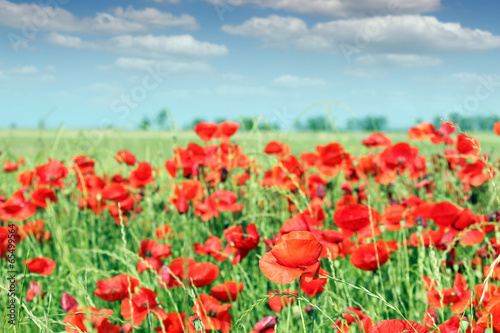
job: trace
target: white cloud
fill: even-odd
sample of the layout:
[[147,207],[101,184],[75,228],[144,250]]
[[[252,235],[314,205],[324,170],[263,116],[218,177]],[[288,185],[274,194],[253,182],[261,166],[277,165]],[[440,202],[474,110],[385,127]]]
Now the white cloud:
[[135,10],[132,6],[128,6],[125,10],[121,7],[115,8],[112,12],[119,18],[159,28],[166,28],[174,26],[179,26],[189,30],[199,29],[199,26],[194,17],[189,15],[184,14],[178,17],[176,17],[170,13],[162,12],[153,8],[146,8],[142,10]]
[[125,9],[121,7],[115,8],[109,13],[100,12],[96,13],[95,17],[88,17],[80,18],[74,15],[70,12],[60,7],[42,6],[32,3],[17,4],[4,0],[0,0],[0,25],[31,31],[42,31],[75,32],[105,34],[122,34],[136,32],[145,32],[157,29],[164,29],[176,26],[190,30],[200,28],[194,17],[187,15],[182,15],[178,17],[166,12],[162,12],[153,8],[147,8],[140,10],[136,10],[130,6]]
[[201,61],[182,62],[178,61],[156,60],[137,58],[131,58],[121,57],[116,60],[114,64],[116,68],[127,70],[138,70],[143,71],[149,68],[156,69],[157,67],[160,71],[170,73],[207,73],[213,71],[212,67],[206,63]]
[[379,0],[310,0],[306,1],[302,0],[204,0],[213,4],[229,6],[255,5],[262,8],[272,8],[278,10],[283,10],[289,12],[313,15],[336,17],[346,17],[356,15],[373,15],[400,14],[430,12],[440,9],[441,5],[440,0],[399,0],[395,1]]
[[35,66],[20,66],[8,69],[0,70],[0,80],[7,80],[10,82],[17,82],[21,83],[34,82],[52,82],[56,81],[55,77],[40,70]]
[[476,52],[500,48],[500,36],[496,36],[487,31],[462,27],[459,23],[446,23],[438,21],[435,17],[415,15],[389,16],[337,20],[324,23],[319,23],[309,28],[303,20],[297,18],[272,15],[266,18],[252,18],[237,26],[223,25],[222,30],[230,34],[246,36],[260,39],[266,47],[291,47],[310,52],[320,52],[356,56],[363,52],[420,54],[425,53]]
[[317,87],[324,86],[328,83],[322,79],[308,78],[300,77],[289,75],[282,75],[284,76],[277,77],[273,79],[273,83],[275,86],[289,88],[298,88]]
[[52,44],[63,47],[91,49],[100,50],[123,55],[148,58],[158,58],[163,59],[167,57],[182,58],[207,58],[227,55],[228,51],[227,47],[223,45],[212,44],[207,42],[199,41],[190,35],[177,35],[173,36],[157,35],[146,35],[140,36],[124,35],[113,37],[107,40],[88,42],[83,41],[78,37],[69,36],[56,33],[50,33],[48,40]]
[[220,45],[199,41],[190,35],[184,35],[169,36],[161,35],[157,36],[151,35],[137,36],[125,35],[112,38],[106,43],[110,50],[114,50],[120,53],[126,53],[140,55],[146,54],[152,57],[162,57],[166,55],[183,56],[187,56],[195,58],[202,58],[224,56],[229,52],[225,45]]
[[95,44],[89,42],[85,42],[80,39],[82,38],[71,36],[65,35],[57,33],[51,33],[48,37],[48,42],[54,45],[62,47],[82,49],[89,49],[97,47]]
[[443,64],[442,60],[437,58],[426,56],[411,54],[379,54],[375,55],[362,55],[356,58],[352,63],[353,65],[368,66],[372,67],[376,66],[383,67],[430,67],[439,66]]

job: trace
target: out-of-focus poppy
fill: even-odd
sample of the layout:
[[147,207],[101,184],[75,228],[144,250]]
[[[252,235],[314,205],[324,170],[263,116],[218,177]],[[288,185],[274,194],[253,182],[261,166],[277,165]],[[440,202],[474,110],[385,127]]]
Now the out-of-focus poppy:
[[254,330],[249,332],[252,333],[274,333],[275,331],[275,327],[277,324],[277,317],[275,316],[267,316],[262,319],[256,324],[255,324],[253,328]]
[[47,276],[52,274],[56,267],[55,263],[52,259],[44,257],[40,257],[42,258],[36,258],[25,261],[24,263],[27,267],[28,271],[32,272],[33,273],[37,273],[43,276]]
[[121,274],[106,280],[101,280],[97,282],[97,288],[94,292],[94,295],[106,301],[111,302],[124,299],[128,297],[135,292],[135,288],[139,286],[139,281],[136,279],[126,274]]
[[44,297],[43,290],[43,286],[35,281],[30,281],[26,296],[26,300],[30,302],[32,301],[34,297],[38,297],[41,299],[45,298]]
[[146,162],[138,164],[137,168],[131,171],[129,177],[129,181],[132,186],[141,188],[146,186],[154,182],[153,170],[150,164]]
[[226,251],[222,251],[223,247],[221,239],[213,235],[208,237],[203,246],[199,243],[195,243],[193,248],[196,254],[201,255],[208,255],[213,256],[215,260],[220,261],[225,261],[228,257],[228,255],[232,253],[231,245],[229,243]]
[[219,301],[224,303],[231,302],[235,302],[238,296],[242,291],[244,286],[243,283],[240,283],[232,281],[229,281],[222,284],[215,286],[210,289],[210,294],[214,297]]
[[362,144],[369,148],[373,148],[384,147],[390,146],[392,144],[392,140],[382,133],[373,133],[367,138],[362,141]]
[[137,269],[139,274],[146,270],[151,268],[156,271],[158,271],[162,265],[162,260],[172,255],[171,250],[170,252],[171,246],[170,244],[160,244],[153,240],[149,239],[141,242],[141,246],[139,250],[139,256],[143,259],[139,259]]
[[232,262],[233,265],[236,265],[248,255],[250,251],[256,248],[260,240],[260,235],[256,228],[255,223],[251,223],[247,227],[245,233],[241,225],[230,227],[224,230],[224,235],[226,239],[232,247],[234,255]]
[[119,163],[124,163],[130,166],[132,166],[136,164],[137,160],[135,156],[130,152],[127,150],[120,150],[122,151],[118,151],[116,155],[114,156],[115,160]]
[[280,158],[280,159],[285,157],[289,154],[290,150],[290,146],[286,144],[282,143],[278,141],[270,141],[266,146],[264,150],[265,153],[270,155],[274,155],[278,158]]
[[369,332],[369,331],[373,324],[371,318],[367,315],[363,313],[359,307],[353,308],[355,307],[348,307],[342,315],[342,317],[336,320],[332,327],[338,329],[342,332],[350,332],[349,326],[354,323],[358,326],[359,330],[365,332]]
[[196,319],[201,320],[203,326],[207,332],[220,331],[223,333],[228,333],[231,329],[231,322],[232,316],[229,311],[233,304],[222,305],[212,296],[204,294],[200,294],[196,300],[192,309],[197,315],[189,317],[189,324],[190,332],[196,332],[194,322]]
[[500,122],[496,122],[493,127],[493,129],[494,133],[495,133],[500,136]]
[[194,129],[196,133],[202,140],[202,141],[207,142],[211,141],[215,136],[218,130],[218,125],[214,123],[206,122],[201,122],[197,124],[196,125]]
[[43,188],[38,188],[31,193],[31,198],[33,201],[38,207],[45,208],[48,206],[47,201],[57,203],[57,198],[55,194],[53,189],[49,188],[47,188],[41,187]]
[[62,308],[65,312],[68,312],[77,307],[78,305],[77,301],[69,294],[65,292],[63,292],[60,303]]
[[34,172],[29,170],[27,170],[20,172],[18,175],[18,181],[22,186],[27,187],[31,185],[33,181],[35,173]]
[[184,312],[182,313],[170,313],[166,314],[165,318],[162,322],[162,326],[159,327],[155,329],[156,332],[163,333],[185,333],[185,314]]
[[27,219],[34,215],[37,209],[36,205],[29,201],[26,201],[24,196],[23,191],[19,190],[14,193],[11,198],[7,200],[4,204],[0,206],[0,217],[5,221],[13,220],[22,221]]
[[456,314],[463,313],[466,309],[470,302],[472,292],[468,289],[467,283],[461,274],[457,272],[454,283],[453,288],[440,290],[434,289],[427,291],[427,298],[430,306],[435,309],[440,309],[445,306],[451,304],[451,311]]
[[335,212],[334,217],[334,223],[344,232],[346,232],[349,237],[353,232],[357,232],[366,227],[374,226],[377,222],[379,220],[380,214],[371,207],[358,204],[347,206],[342,207]]
[[286,294],[293,294],[298,295],[298,291],[293,291],[293,293],[290,289],[286,289],[282,291],[270,291],[269,290],[268,295],[280,294],[285,293],[285,294],[286,295],[280,295],[282,296],[276,295],[268,299],[268,304],[271,309],[272,310],[278,313],[286,306],[292,305],[295,301],[295,297]]
[[385,242],[381,241],[377,241],[377,242],[360,245],[359,247],[352,252],[350,260],[353,265],[361,270],[374,271],[383,265],[388,261],[390,256],[386,246]]
[[[161,280],[160,284],[166,283],[168,289],[181,286],[181,283],[187,282],[187,284],[195,286],[197,288],[210,285],[219,275],[220,271],[219,267],[212,263],[206,262],[196,262],[193,258],[188,258],[187,261],[181,257],[173,260],[168,267],[164,266],[159,270]],[[185,269],[187,267],[187,275]],[[180,280],[180,283],[176,280]],[[172,272],[174,276],[172,276]]]
[[3,166],[4,172],[9,173],[9,172],[13,172],[18,170],[18,164],[14,162],[14,163],[9,161],[5,161]]
[[469,135],[463,134],[458,134],[457,137],[457,143],[456,147],[460,155],[461,154],[462,155],[474,157],[479,155],[480,148],[480,144],[478,140],[475,138]]
[[318,272],[319,277],[321,278],[310,280],[311,281],[306,281],[306,279],[302,278],[301,281],[300,287],[303,292],[310,297],[315,297],[315,295],[320,294],[323,292],[326,285],[328,281],[328,279],[323,277],[328,275],[328,273],[327,272],[320,268]]
[[49,159],[49,162],[43,165],[37,167],[35,173],[37,177],[35,183],[40,186],[45,185],[52,186],[60,188],[64,187],[63,179],[69,174],[67,167],[61,162],[54,160]]
[[85,155],[77,155],[72,158],[72,159],[75,164],[73,168],[77,174],[77,177],[81,177],[87,175],[91,175],[95,174],[94,168],[95,162],[95,160],[89,158]]
[[19,228],[19,236],[21,241],[30,235],[41,243],[45,240],[50,240],[51,236],[50,232],[44,230],[44,226],[45,222],[42,220],[38,220],[34,221],[29,221],[27,222]]
[[399,333],[408,332],[421,333],[425,333],[430,332],[423,326],[415,322],[402,319],[397,320],[385,320],[374,324],[371,328],[368,333]]
[[66,325],[65,328],[68,333],[88,332],[87,324],[93,325],[89,329],[94,329],[98,333],[120,333],[120,326],[112,324],[107,317],[113,316],[113,311],[108,309],[100,309],[93,307],[78,307],[73,309],[64,317],[63,321]]
[[149,313],[153,314],[160,320],[164,320],[167,314],[161,309],[157,307],[163,303],[158,303],[156,299],[157,297],[156,293],[149,289],[145,288],[141,288],[129,298],[123,299],[121,303],[121,315],[127,320],[131,320],[131,324],[135,325],[140,326]]

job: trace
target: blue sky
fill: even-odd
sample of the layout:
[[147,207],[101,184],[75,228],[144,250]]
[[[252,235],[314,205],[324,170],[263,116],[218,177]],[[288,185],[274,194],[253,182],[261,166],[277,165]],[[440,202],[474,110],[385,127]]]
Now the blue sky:
[[41,119],[52,109],[46,124],[50,127],[89,128],[110,125],[134,129],[144,116],[154,117],[164,106],[173,112],[177,125],[182,126],[199,117],[212,121],[219,118],[235,119],[240,116],[261,116],[287,129],[301,112],[316,104],[304,117],[320,114],[326,110],[325,101],[331,102],[328,110],[341,127],[351,116],[386,115],[391,127],[408,127],[418,120],[432,120],[435,116],[444,117],[455,111],[467,116],[500,112],[500,25],[498,21],[500,2],[488,0],[462,1],[416,0],[134,0],[107,1],[43,0],[34,2],[0,0],[0,126],[36,127]]

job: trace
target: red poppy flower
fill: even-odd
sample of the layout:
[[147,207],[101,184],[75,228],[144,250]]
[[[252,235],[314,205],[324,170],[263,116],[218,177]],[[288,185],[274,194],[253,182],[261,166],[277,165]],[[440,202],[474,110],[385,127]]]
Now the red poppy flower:
[[219,212],[229,211],[233,212],[237,212],[242,210],[242,205],[237,203],[237,197],[236,193],[230,191],[224,190],[217,190],[208,198],[202,203],[197,204],[195,208],[195,215],[200,216],[203,221],[209,221],[212,217],[219,218]]
[[430,139],[434,136],[436,131],[434,125],[430,123],[426,122],[421,122],[415,127],[411,128],[408,132],[408,137],[411,141],[412,140],[422,141]]
[[361,270],[374,271],[383,265],[388,261],[390,256],[386,246],[383,241],[377,241],[379,242],[361,245],[355,250],[352,252],[350,260],[353,265]]
[[174,190],[174,194],[169,201],[176,206],[177,209],[180,214],[186,213],[188,211],[190,202],[196,202],[200,200],[204,197],[204,189],[202,185],[199,180],[193,179],[184,181],[180,184],[176,185]]
[[194,250],[196,254],[201,255],[209,255],[213,256],[216,261],[225,261],[228,257],[228,255],[232,252],[230,244],[223,253],[222,248],[223,248],[222,241],[218,237],[211,235],[206,241],[203,246],[199,243],[194,243]]
[[243,283],[233,282],[234,281],[229,281],[222,284],[215,286],[210,289],[210,294],[214,297],[219,301],[224,303],[231,302],[235,302],[238,296],[242,291],[244,286]]
[[231,329],[231,322],[232,316],[229,311],[233,304],[221,305],[214,297],[204,294],[200,294],[192,308],[196,315],[189,318],[189,324],[190,332],[196,332],[193,321],[199,318],[207,332],[220,331],[223,333],[228,333]]
[[128,194],[127,190],[122,184],[116,183],[110,183],[104,187],[102,191],[102,195],[103,199],[117,202],[122,201],[127,198],[129,194]]
[[68,168],[58,161],[49,159],[49,163],[37,167],[35,172],[37,177],[36,182],[37,185],[45,185],[52,186],[60,188],[64,187],[63,179],[69,174]]
[[[201,287],[209,285],[218,277],[220,271],[219,267],[214,264],[206,262],[198,263],[193,258],[188,258],[187,262],[183,257],[172,260],[167,270],[165,265],[159,271],[161,279],[160,284],[165,283],[169,289],[181,286],[177,279],[182,283],[187,279],[187,283],[196,287]],[[175,276],[174,278],[170,272],[172,272]],[[187,276],[185,269],[187,266]]]
[[218,126],[217,133],[216,131],[215,137],[221,139],[225,141],[235,134],[240,127],[240,124],[234,122],[228,121],[222,121]]
[[4,172],[8,173],[9,172],[13,172],[18,170],[18,165],[17,163],[13,163],[9,161],[5,161],[4,164],[3,169],[4,167]]
[[[295,301],[295,297],[288,295],[283,295],[281,296],[277,295],[268,299],[268,304],[271,309],[272,310],[278,313],[286,306],[292,305]],[[288,289],[286,289],[282,291],[269,291],[267,295],[282,294],[280,293],[293,294],[298,295],[298,291],[292,291]]]
[[275,331],[275,327],[277,324],[277,317],[275,316],[267,316],[262,319],[256,324],[254,325],[253,330],[248,333],[274,333]]
[[402,170],[410,166],[413,162],[418,152],[418,148],[413,147],[406,143],[398,143],[385,149],[380,155],[380,159],[383,168],[393,171]]
[[415,322],[401,319],[399,320],[385,320],[377,323],[372,326],[368,333],[401,333],[405,332],[424,333],[430,332],[422,325]]
[[270,141],[266,146],[264,150],[265,153],[271,155],[276,155],[276,157],[281,159],[285,157],[289,154],[290,150],[290,146],[286,144],[282,143],[278,141]]
[[480,145],[479,141],[475,138],[469,135],[463,134],[458,134],[457,137],[457,145],[456,147],[460,155],[465,155],[478,156],[479,154],[480,149]]
[[208,142],[215,138],[217,132],[219,128],[217,124],[206,122],[199,122],[195,127],[195,131],[198,136],[205,142]]
[[57,198],[55,194],[53,189],[49,188],[38,188],[31,194],[31,198],[33,201],[38,207],[45,208],[48,206],[47,201],[51,201],[52,202],[57,203]]
[[34,172],[29,170],[26,170],[19,173],[18,178],[18,182],[25,187],[27,187],[31,185],[32,184],[35,173]]
[[127,320],[131,320],[131,324],[135,325],[140,326],[149,313],[153,313],[158,319],[163,320],[165,319],[166,315],[164,311],[157,307],[163,303],[158,303],[156,299],[157,295],[154,291],[146,288],[141,288],[130,298],[126,298],[122,300],[121,305],[121,315]]
[[359,307],[353,308],[355,307],[348,307],[342,315],[343,316],[334,322],[336,323],[331,326],[338,329],[342,332],[350,332],[349,326],[354,323],[358,326],[360,330],[364,332],[368,332],[372,326],[372,320],[367,315],[363,313]]
[[287,284],[302,276],[309,280],[315,277],[319,269],[320,265],[319,259],[324,248],[311,233],[306,231],[294,231],[281,237],[271,251],[263,255],[259,262],[259,266],[265,276],[269,278],[272,282],[283,284]]
[[155,329],[156,332],[165,333],[185,333],[185,313],[168,313],[165,318],[162,322],[163,328],[161,326]]
[[[315,295],[320,294],[323,292],[326,285],[328,281],[327,278],[320,278],[308,281],[305,280],[307,279],[302,278],[301,281],[300,287],[303,292],[310,297],[315,297]],[[328,274],[327,272],[320,268],[318,272],[319,277],[320,276],[327,276]]]
[[152,168],[150,164],[146,162],[143,162],[138,165],[136,169],[132,170],[129,176],[129,181],[132,186],[137,187],[144,187],[147,185],[151,184],[155,180],[152,174],[153,169]]
[[119,163],[124,163],[130,166],[131,166],[135,165],[137,161],[135,156],[130,152],[127,150],[121,150],[114,156],[115,160]]
[[38,273],[43,276],[47,276],[52,274],[56,266],[55,262],[52,259],[44,257],[40,257],[42,258],[36,258],[25,261],[24,263],[27,267],[28,271],[32,272],[33,273]]
[[141,246],[139,252],[139,256],[144,260],[139,260],[137,269],[139,274],[146,270],[150,269],[151,266],[153,270],[158,271],[162,265],[162,260],[172,255],[171,250],[170,252],[171,246],[170,244],[164,244],[160,245],[155,241],[150,239],[141,242]]
[[493,127],[493,129],[494,133],[495,133],[500,136],[500,122],[496,122]]
[[455,279],[453,288],[440,290],[432,289],[427,292],[427,298],[430,306],[435,309],[440,309],[444,306],[447,306],[448,304],[452,304],[450,309],[454,313],[463,313],[466,309],[470,302],[472,291],[468,290],[468,286],[466,281],[460,273],[457,273]]
[[95,174],[94,168],[95,162],[94,160],[89,158],[85,155],[76,155],[78,156],[74,156],[72,160],[75,164],[73,168],[75,171],[77,175],[77,177],[81,177],[87,175],[91,175]]
[[479,186],[487,181],[492,180],[492,176],[495,176],[495,171],[492,167],[488,165],[481,159],[477,159],[474,163],[467,163],[462,166],[458,174],[459,179],[465,184],[472,186]]
[[94,295],[106,301],[111,302],[123,299],[129,297],[132,292],[133,295],[135,288],[139,286],[139,281],[136,279],[126,274],[121,274],[106,280],[101,280],[97,282],[97,288],[94,292]]
[[495,294],[489,301],[482,312],[482,316],[477,320],[477,326],[484,329],[488,328],[492,328],[494,333],[500,332],[500,296]]
[[442,203],[435,204],[433,208],[431,209],[430,214],[431,217],[437,226],[441,229],[451,226],[454,222],[460,216],[461,209],[455,205],[449,202],[440,202]]
[[45,240],[50,240],[51,236],[50,232],[46,231],[44,231],[44,221],[42,220],[38,220],[34,221],[29,221],[22,225],[19,230],[19,236],[21,241],[30,235],[31,235],[37,240],[41,243]]
[[392,144],[392,140],[390,139],[382,133],[372,133],[370,136],[362,141],[362,144],[370,148],[374,148],[390,146]]
[[226,239],[231,245],[233,249],[234,256],[232,262],[233,265],[236,265],[248,255],[250,251],[256,248],[260,240],[260,235],[258,232],[254,223],[250,223],[247,227],[245,235],[245,233],[242,226],[240,225],[228,228],[224,231],[224,235]]
[[379,213],[369,206],[365,206],[360,204],[353,204],[355,205],[346,206],[342,207],[335,212],[334,217],[334,221],[337,226],[344,231],[351,232],[355,232],[359,231],[364,228],[370,226],[370,221],[372,221],[373,226],[379,219]]
[[62,308],[65,312],[68,312],[77,307],[78,305],[77,301],[69,294],[65,292],[63,292],[60,303]]
[[166,239],[173,235],[174,233],[173,231],[168,224],[165,224],[165,225],[157,227],[155,231],[156,237],[160,240]]
[[275,327],[277,324],[277,317],[275,316],[266,316],[254,325],[253,330],[248,333],[274,333],[275,331]]
[[43,286],[35,281],[30,281],[26,296],[26,300],[31,302],[32,301],[34,297],[38,297],[42,299],[44,298],[43,290]]
[[[112,316],[113,310],[105,309],[100,310],[94,307],[84,307],[82,308],[75,308],[68,313],[69,314],[64,317],[63,322],[68,325],[64,327],[68,333],[88,332],[86,325],[90,322],[94,332],[94,328],[97,333],[120,333],[120,327],[111,323],[107,317]],[[88,314],[90,316],[90,320],[86,319]],[[73,328],[72,327],[78,328],[78,330]]]
[[38,207],[34,204],[25,200],[23,192],[19,190],[12,195],[11,199],[7,200],[4,204],[0,206],[0,217],[5,221],[13,220],[22,221],[27,219],[34,215]]

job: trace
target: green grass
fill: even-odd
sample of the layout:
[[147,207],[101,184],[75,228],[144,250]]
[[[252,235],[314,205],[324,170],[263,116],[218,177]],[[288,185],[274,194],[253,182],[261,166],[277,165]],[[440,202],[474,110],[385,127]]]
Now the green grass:
[[[471,286],[482,282],[482,272],[472,269],[471,260],[478,247],[457,247],[456,254],[465,264],[446,267],[439,264],[448,254],[429,248],[408,248],[404,246],[392,256],[390,261],[376,272],[367,272],[354,268],[347,259],[322,260],[322,267],[335,277],[328,284],[325,292],[312,299],[302,294],[294,304],[277,314],[270,310],[264,301],[269,290],[297,289],[297,284],[283,286],[272,283],[259,271],[258,260],[267,250],[263,241],[236,267],[228,261],[219,264],[210,257],[196,255],[193,250],[194,242],[204,242],[211,234],[223,238],[223,231],[229,226],[254,222],[262,238],[270,239],[292,215],[288,212],[286,196],[291,196],[302,211],[308,204],[300,193],[294,194],[258,186],[258,176],[254,174],[238,199],[245,205],[242,213],[222,213],[219,218],[204,223],[190,211],[184,215],[177,214],[168,202],[175,184],[183,179],[174,180],[165,172],[164,164],[176,146],[184,147],[192,141],[202,144],[191,132],[108,132],[86,131],[57,131],[3,130],[0,134],[1,162],[23,156],[26,160],[26,169],[45,163],[49,157],[70,163],[71,156],[85,153],[97,160],[96,174],[121,172],[125,177],[133,168],[117,164],[112,157],[119,149],[128,149],[142,161],[147,161],[160,170],[155,182],[145,188],[143,199],[139,205],[143,210],[141,214],[135,214],[128,224],[118,227],[107,211],[101,216],[88,210],[80,211],[76,203],[76,176],[72,172],[66,181],[66,186],[57,193],[59,202],[37,212],[30,220],[43,219],[53,238],[49,242],[39,243],[32,236],[19,244],[16,251],[18,279],[16,295],[23,305],[17,303],[19,324],[16,332],[64,332],[62,322],[65,314],[59,303],[63,292],[69,292],[81,304],[114,310],[111,322],[119,325],[125,321],[120,314],[120,302],[106,302],[92,295],[98,281],[124,272],[141,280],[141,286],[155,290],[167,313],[177,311],[190,315],[196,293],[208,293],[209,286],[195,291],[179,288],[169,290],[160,288],[153,273],[149,270],[139,275],[136,270],[140,240],[156,239],[154,229],[167,223],[173,228],[176,238],[171,240],[173,257],[165,259],[165,263],[178,256],[187,256],[215,263],[220,267],[220,276],[211,286],[230,280],[245,283],[243,293],[231,309],[234,325],[238,320],[241,325],[232,328],[234,332],[248,332],[262,317],[276,314],[279,319],[277,332],[310,331],[314,321],[314,332],[332,332],[331,321],[339,318],[347,306],[359,306],[375,322],[385,319],[402,317],[419,322],[428,306],[422,279],[423,274],[440,281],[440,288],[451,288],[456,271],[462,272]],[[294,154],[315,150],[316,145],[335,141],[341,143],[349,153],[357,155],[369,152],[360,143],[369,133],[289,133],[263,132],[259,133],[239,133],[233,139],[247,154],[258,159],[265,171],[276,159],[263,156],[262,151],[268,141],[279,140],[289,144]],[[460,193],[448,192],[441,169],[430,173],[436,184],[435,196],[429,200],[459,202],[478,214],[489,213],[492,203],[488,201],[494,190],[488,183],[476,190],[483,194],[479,203],[463,202]],[[52,275],[44,277],[24,271],[23,260],[42,256],[53,258],[58,266]],[[370,179],[367,191],[370,205],[381,213],[389,203],[388,186],[380,186]],[[325,230],[337,228],[333,223],[334,205],[342,196],[338,177],[332,190],[327,192]],[[407,185],[415,183],[404,175],[389,188],[400,200],[412,193],[425,198],[424,193]],[[500,152],[495,148],[499,141],[493,134],[477,133],[483,151],[498,159]],[[8,197],[19,188],[15,174],[0,173],[0,194]],[[30,280],[43,284],[45,297],[29,303],[24,299]],[[0,292],[0,332],[15,332],[5,318],[6,292]],[[383,234],[384,239],[393,239],[404,245],[415,229]],[[422,153],[427,156],[442,150],[442,146],[416,142]],[[152,332],[160,324],[151,315],[137,332]],[[387,133],[394,142],[407,141],[406,133]],[[312,316],[300,311],[309,303],[320,309]],[[437,312],[442,319],[449,319],[452,315],[448,308]],[[455,190],[461,187],[457,178],[449,180]],[[226,182],[221,188],[235,191],[232,182]],[[8,282],[2,277],[0,288],[4,289]],[[1,270],[7,270],[4,261]]]

